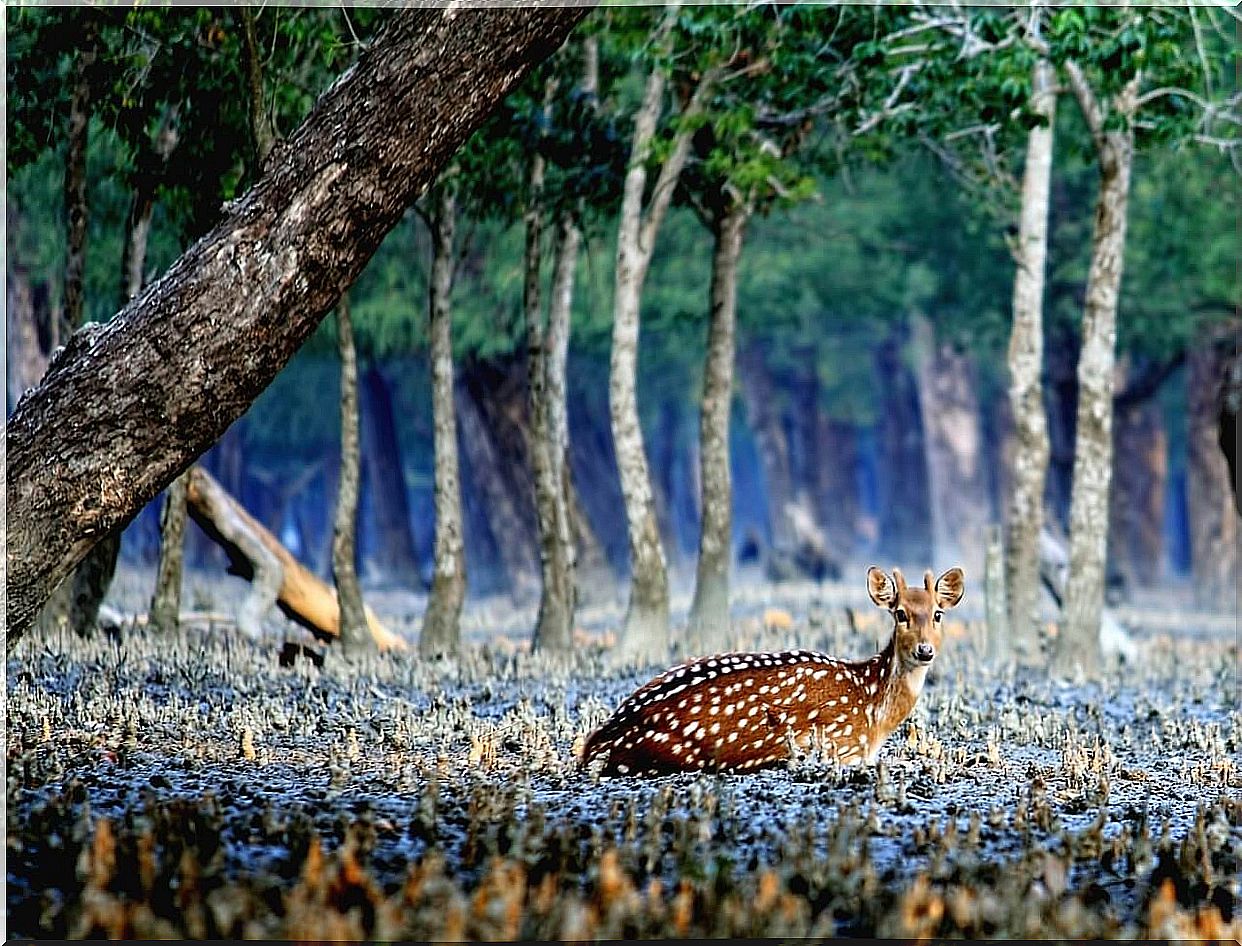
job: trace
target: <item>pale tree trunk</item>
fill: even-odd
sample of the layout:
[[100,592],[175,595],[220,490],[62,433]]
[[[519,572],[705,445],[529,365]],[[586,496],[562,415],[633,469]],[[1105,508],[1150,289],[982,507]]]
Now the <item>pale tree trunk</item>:
[[[1091,258],[1082,327],[1082,344],[1078,366],[1078,401],[1070,517],[1070,559],[1062,625],[1057,640],[1055,664],[1061,673],[1092,670],[1099,662],[1099,639],[1104,601],[1110,479],[1112,470],[1112,425],[1117,303],[1123,268],[1128,199],[1133,153],[1133,132],[1128,123],[1124,130],[1104,130],[1104,117],[1080,72],[1070,69],[1074,88],[1095,140],[1100,173]],[[1138,82],[1130,82],[1114,104],[1126,117],[1131,113]]]
[[340,613],[339,626],[341,644],[348,650],[360,650],[374,644],[368,629],[366,615],[356,568],[355,547],[360,468],[357,362],[351,316],[347,294],[343,294],[337,308],[338,350],[341,362],[340,389],[340,427],[341,457],[334,520],[332,557],[333,573]]
[[[611,427],[625,507],[631,559],[630,599],[618,649],[620,656],[643,659],[663,656],[669,645],[669,593],[667,568],[657,520],[650,475],[639,419],[636,391],[640,299],[656,237],[690,148],[691,129],[683,127],[677,134],[654,187],[649,206],[644,213],[643,200],[647,179],[646,162],[666,89],[662,66],[656,65],[649,76],[636,118],[620,213],[616,256],[609,394]],[[702,77],[682,116],[687,119],[701,113],[716,75],[711,71]],[[666,33],[676,13],[671,11],[660,30]]]
[[444,181],[439,186],[431,225],[434,251],[430,287],[429,343],[432,373],[435,503],[434,576],[419,642],[419,652],[427,656],[456,653],[460,646],[460,618],[466,587],[463,522],[458,458],[451,329],[451,300],[456,205],[450,182]]
[[977,378],[968,356],[937,337],[928,318],[917,314],[914,319],[921,407],[927,449],[932,525],[932,560],[937,563],[950,563],[964,567],[968,573],[983,574],[985,535],[990,516],[988,491],[984,467],[980,408],[977,396]]
[[1052,65],[1041,59],[1034,68],[1032,110],[1048,122],[1032,128],[1028,134],[1023,183],[1012,307],[1013,316],[1007,356],[1010,412],[1013,434],[1009,470],[1009,491],[1006,504],[1005,597],[1008,604],[1008,635],[1001,635],[1023,652],[1034,653],[1038,639],[1037,621],[1039,556],[1039,535],[1044,521],[1044,494],[1050,454],[1050,446],[1041,379],[1044,343],[1042,322],[1056,98]]
[[[572,647],[573,620],[576,604],[576,555],[566,460],[568,444],[565,374],[574,278],[580,235],[571,215],[565,214],[560,225],[547,331],[542,331],[542,316],[539,311],[537,285],[527,288],[527,329],[530,411],[530,449],[540,547],[542,590],[533,646],[535,650],[569,651]],[[538,250],[530,246],[538,226],[528,229],[528,264],[527,279],[538,280]]]
[[700,418],[699,446],[701,502],[701,527],[694,596],[687,629],[690,649],[704,652],[722,647],[730,639],[729,584],[732,549],[732,493],[729,450],[729,436],[735,351],[737,269],[750,208],[745,202],[734,202],[713,220],[714,248],[709,300],[710,310]]
[[1196,600],[1200,606],[1224,612],[1236,612],[1239,517],[1235,506],[1226,456],[1221,447],[1219,429],[1222,384],[1225,376],[1225,363],[1218,347],[1210,341],[1197,344],[1188,354],[1187,375],[1188,412],[1187,425],[1187,483],[1192,575]]
[[[240,417],[352,284],[381,241],[463,142],[534,65],[556,49],[587,10],[577,8],[398,10],[360,55],[357,63],[325,92],[254,187],[226,207],[218,225],[186,251],[164,276],[104,326],[74,333],[37,388],[15,409],[8,426],[8,562],[6,643],[20,637],[47,598],[103,535],[121,527]],[[239,277],[254,292],[236,292]]]
[[[87,161],[90,122],[93,111],[92,75],[98,55],[98,24],[93,13],[88,11],[83,28],[83,42],[74,64],[74,77],[68,116],[68,137],[64,185],[64,200],[66,216],[66,252],[64,274],[62,318],[65,330],[72,332],[82,327],[85,320],[84,282],[89,216]],[[99,611],[115,571],[120,545],[120,529],[113,529],[100,538],[73,573],[61,583],[41,615],[41,624],[46,628],[65,624],[82,636],[94,630]]]

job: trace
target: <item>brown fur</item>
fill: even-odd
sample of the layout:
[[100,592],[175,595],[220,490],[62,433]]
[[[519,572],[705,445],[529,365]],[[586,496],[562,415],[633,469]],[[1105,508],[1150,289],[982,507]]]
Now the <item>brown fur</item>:
[[916,703],[930,662],[915,655],[920,644],[931,644],[934,653],[941,644],[940,613],[961,601],[963,582],[961,569],[951,569],[934,582],[928,571],[924,588],[909,588],[898,570],[890,577],[874,567],[868,572],[868,589],[875,604],[888,608],[894,619],[894,634],[883,651],[864,661],[846,661],[802,649],[776,653],[734,653],[701,658],[673,667],[634,692],[584,744],[583,765],[602,758],[604,775],[654,774],[681,770],[746,771],[787,762],[794,750],[818,744],[844,764],[873,759],[888,736],[906,719]]

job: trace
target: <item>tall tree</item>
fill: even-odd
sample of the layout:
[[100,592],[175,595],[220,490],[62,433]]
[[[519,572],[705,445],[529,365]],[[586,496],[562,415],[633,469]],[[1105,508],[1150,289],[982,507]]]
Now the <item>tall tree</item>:
[[[102,536],[129,519],[240,415],[318,324],[419,191],[498,101],[534,63],[549,55],[586,11],[573,10],[401,11],[361,55],[355,68],[323,96],[260,181],[150,289],[134,300],[105,328],[75,333],[38,388],[22,401],[10,419],[8,446],[8,640],[19,636],[51,591]],[[240,296],[230,290],[238,272],[261,291]],[[435,68],[413,68],[418,56],[429,57]]]
[[332,556],[333,574],[339,608],[339,640],[348,651],[376,646],[369,630],[356,567],[356,530],[360,472],[359,427],[357,360],[348,296],[343,293],[337,307],[338,348],[340,359],[340,468],[334,518]]
[[435,464],[435,503],[434,578],[419,640],[419,652],[429,656],[455,653],[460,645],[460,616],[466,589],[466,573],[454,388],[451,304],[454,257],[454,239],[457,212],[452,173],[445,175],[433,191],[434,208],[428,217],[433,239],[433,257],[429,299],[429,325]]
[[717,65],[700,74],[684,104],[649,200],[646,196],[648,166],[668,83],[665,60],[670,55],[678,14],[675,6],[664,15],[651,39],[657,57],[648,74],[641,103],[636,113],[618,225],[613,308],[613,328],[609,383],[611,426],[624,500],[630,548],[631,590],[624,624],[618,644],[620,655],[647,659],[666,652],[669,642],[669,592],[666,562],[658,526],[649,469],[639,421],[636,386],[640,300],[657,234],[667,211],[679,176],[689,154],[695,119],[702,115],[721,70]]
[[1056,100],[1055,77],[1051,64],[1040,58],[1033,67],[1030,109],[1041,120],[1027,132],[1012,305],[1012,322],[1007,357],[1009,401],[1015,440],[1010,460],[1010,490],[1006,505],[1005,581],[1010,639],[1027,652],[1035,652],[1038,593],[1039,539],[1044,517],[1044,495],[1050,449],[1042,386],[1043,356],[1043,306]]

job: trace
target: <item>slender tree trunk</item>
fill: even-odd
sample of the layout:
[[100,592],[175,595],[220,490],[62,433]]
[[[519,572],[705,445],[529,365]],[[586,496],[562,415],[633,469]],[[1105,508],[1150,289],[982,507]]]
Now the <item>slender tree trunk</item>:
[[466,574],[454,390],[451,327],[451,298],[456,207],[450,181],[440,183],[432,220],[433,258],[431,275],[429,340],[432,371],[435,471],[435,565],[433,582],[419,642],[419,652],[426,656],[455,653],[460,648],[460,617],[466,590]]
[[568,438],[565,392],[565,373],[574,277],[580,234],[570,214],[561,219],[547,333],[543,329],[538,300],[538,224],[528,218],[526,307],[530,411],[529,441],[540,548],[542,590],[533,643],[535,650],[568,651],[572,648],[573,618],[576,606],[576,558],[566,461]]
[[1013,317],[1007,357],[1010,411],[1013,423],[1010,486],[1006,508],[1005,588],[1009,625],[1007,638],[1023,651],[1034,652],[1038,638],[1037,629],[1039,535],[1044,521],[1044,497],[1050,453],[1050,443],[1041,382],[1044,343],[1042,321],[1056,97],[1052,66],[1042,59],[1034,66],[1032,110],[1048,122],[1029,130],[1024,171],[1012,306]]
[[397,432],[389,384],[377,365],[370,365],[363,378],[367,409],[363,413],[366,449],[364,463],[370,473],[376,510],[375,524],[377,532],[376,565],[386,579],[400,586],[412,589],[422,587],[418,556],[412,531],[409,502],[404,477],[401,447]]
[[[254,187],[227,207],[219,224],[185,252],[150,290],[141,294],[104,327],[75,332],[37,389],[13,412],[8,429],[8,564],[6,642],[19,638],[53,590],[102,536],[122,526],[242,414],[322,320],[417,195],[530,68],[557,48],[587,11],[586,7],[488,10],[397,10],[347,73],[327,90]],[[239,277],[255,292],[237,293]]]
[[1190,533],[1191,568],[1196,600],[1203,607],[1226,612],[1236,612],[1239,517],[1234,503],[1227,461],[1219,440],[1218,422],[1225,368],[1219,349],[1210,338],[1206,343],[1201,341],[1189,353],[1186,379],[1188,400],[1187,435],[1187,492]]
[[[691,130],[683,127],[677,134],[654,187],[648,209],[642,210],[647,177],[646,163],[665,91],[665,79],[660,64],[650,73],[636,118],[620,213],[615,270],[614,316],[609,383],[611,425],[627,519],[631,566],[630,598],[618,650],[622,656],[646,658],[664,655],[669,643],[669,594],[667,568],[656,515],[649,469],[640,426],[636,390],[640,299],[656,237],[690,148]],[[701,112],[716,76],[709,73],[702,78],[682,116],[689,119]],[[671,26],[673,12],[663,22]]]
[[[1070,516],[1070,560],[1062,627],[1057,639],[1056,665],[1062,673],[1094,669],[1100,657],[1099,636],[1103,609],[1108,525],[1108,498],[1112,468],[1112,425],[1117,303],[1123,267],[1129,189],[1133,152],[1133,130],[1128,125],[1124,130],[1095,133],[1100,176],[1078,370],[1078,402],[1075,442],[1075,456]],[[1118,98],[1132,102],[1138,84],[1132,81]],[[1123,101],[1119,106],[1123,113],[1131,111]],[[1102,123],[1089,120],[1090,125],[1102,129]],[[1090,108],[1079,95],[1085,111]]]
[[696,651],[710,651],[730,639],[729,582],[732,551],[732,493],[729,448],[729,435],[735,353],[736,299],[737,272],[749,207],[739,201],[713,221],[714,248],[709,302],[710,315],[703,381],[699,439],[701,498],[701,529],[694,596],[688,626],[689,646]]
[[147,251],[157,188],[179,140],[176,124],[178,109],[174,106],[167,106],[154,140],[149,150],[144,150],[139,159],[139,167],[134,180],[134,189],[127,221],[127,238],[123,252],[121,298],[122,306],[134,297],[144,285]]
[[348,295],[343,294],[337,308],[338,350],[341,362],[340,391],[340,420],[341,458],[333,528],[333,573],[340,613],[339,626],[341,643],[346,650],[360,650],[374,645],[368,627],[356,566],[355,542],[359,489],[360,465],[357,363]]

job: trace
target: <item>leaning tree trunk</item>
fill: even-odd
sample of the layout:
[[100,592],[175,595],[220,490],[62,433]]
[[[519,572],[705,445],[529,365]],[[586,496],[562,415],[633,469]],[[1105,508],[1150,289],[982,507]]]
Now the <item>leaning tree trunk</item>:
[[365,423],[365,460],[373,489],[372,495],[377,513],[375,520],[377,535],[375,564],[386,579],[400,586],[412,589],[423,586],[410,521],[409,501],[404,480],[402,460],[389,385],[378,366],[370,365],[363,378],[367,409],[362,415]]
[[[620,213],[616,256],[612,343],[609,385],[611,426],[626,513],[631,565],[630,599],[618,649],[622,656],[649,658],[664,654],[669,642],[669,593],[667,568],[656,515],[649,468],[640,427],[636,389],[640,299],[656,237],[689,152],[693,122],[684,121],[663,164],[645,214],[643,200],[647,179],[646,164],[666,86],[661,65],[656,65],[649,76],[636,118]],[[716,75],[710,72],[702,77],[681,117],[691,120],[701,113]],[[671,26],[671,12],[663,23]]]
[[360,467],[357,363],[352,324],[347,294],[343,294],[337,308],[338,348],[341,361],[340,390],[340,427],[341,457],[334,520],[332,557],[334,579],[340,612],[339,628],[341,644],[348,650],[361,650],[374,643],[367,629],[367,620],[356,568],[355,544]]
[[[1056,665],[1062,673],[1093,669],[1100,657],[1099,638],[1104,601],[1110,479],[1112,470],[1112,425],[1117,303],[1123,268],[1129,187],[1133,154],[1133,131],[1128,125],[1124,130],[1100,131],[1096,137],[1100,176],[1078,369],[1078,401],[1070,517],[1070,560],[1061,633],[1057,636]],[[1131,83],[1123,94],[1133,100],[1136,83]],[[1102,129],[1102,123],[1088,122]]]
[[1006,506],[1005,592],[1009,625],[1007,639],[1024,651],[1033,651],[1036,646],[1039,560],[1039,537],[1044,517],[1044,493],[1050,454],[1050,444],[1041,382],[1044,343],[1042,321],[1056,98],[1055,79],[1051,65],[1041,59],[1034,68],[1031,110],[1048,122],[1029,129],[1024,172],[1012,305],[1013,316],[1008,349],[1009,398],[1013,427],[1009,493]]
[[1234,502],[1226,456],[1221,448],[1219,429],[1222,384],[1225,377],[1225,363],[1213,338],[1205,342],[1201,341],[1189,352],[1186,377],[1188,400],[1187,435],[1187,484],[1192,576],[1196,600],[1202,607],[1228,612],[1236,609],[1237,554],[1239,518]]
[[714,249],[709,301],[710,311],[700,421],[701,530],[694,596],[688,626],[689,647],[695,651],[709,651],[726,643],[730,636],[729,607],[729,581],[732,550],[732,495],[729,449],[729,435],[735,351],[736,300],[737,271],[749,209],[745,203],[735,203],[713,221]]
[[[19,637],[50,593],[102,536],[122,526],[241,415],[318,325],[416,196],[526,72],[555,49],[588,9],[570,8],[399,10],[348,73],[330,87],[252,189],[227,207],[222,222],[190,248],[151,289],[135,299],[105,327],[76,332],[41,384],[10,417],[8,445],[8,560],[7,641]],[[237,293],[239,277],[254,291]]]
[[434,576],[419,642],[419,653],[430,655],[455,653],[460,647],[460,617],[466,590],[464,539],[457,443],[457,428],[454,399],[450,296],[452,287],[456,209],[451,181],[439,184],[432,224],[434,251],[430,284],[429,341],[432,372],[432,402],[434,433],[435,528],[434,549]]

